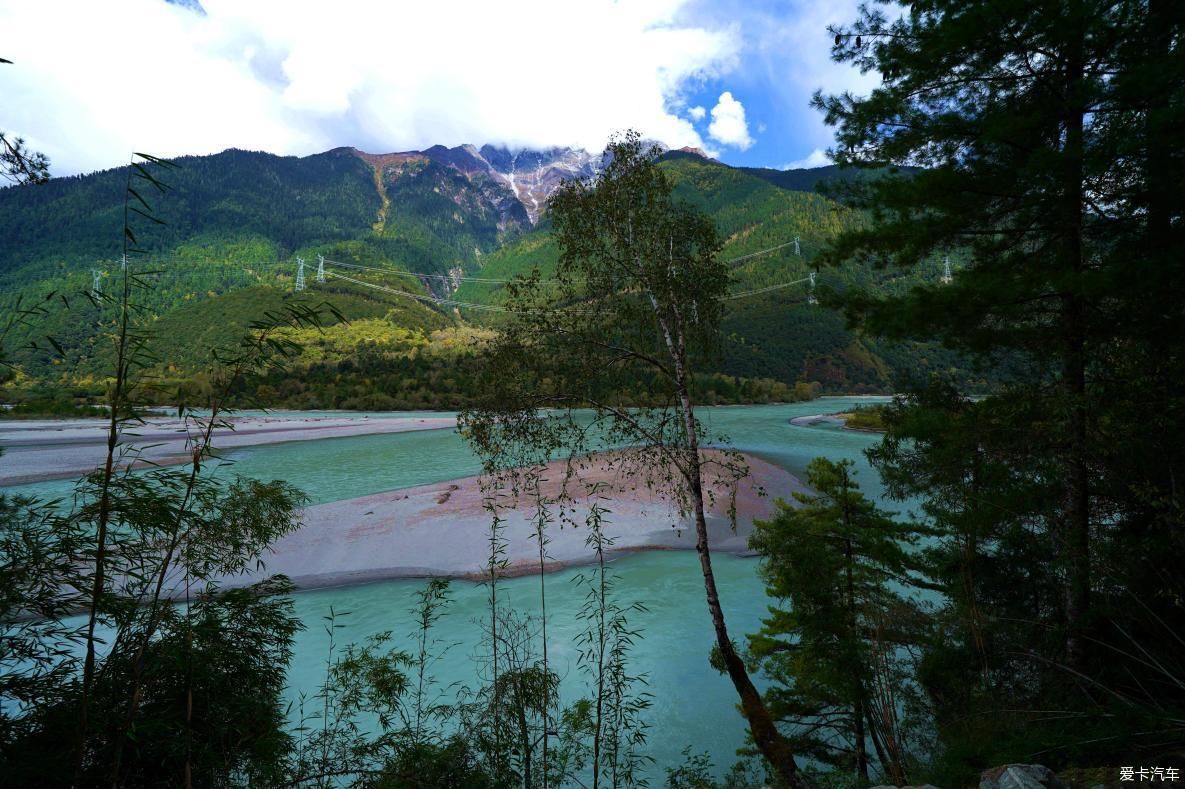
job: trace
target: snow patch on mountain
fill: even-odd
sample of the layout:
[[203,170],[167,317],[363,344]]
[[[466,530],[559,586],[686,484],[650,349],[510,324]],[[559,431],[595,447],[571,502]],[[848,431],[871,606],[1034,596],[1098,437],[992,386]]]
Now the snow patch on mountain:
[[438,145],[426,150],[374,155],[356,151],[358,156],[374,166],[420,159],[426,159],[451,168],[465,175],[469,180],[488,179],[500,183],[525,210],[532,225],[536,224],[545,210],[548,200],[565,179],[592,177],[598,170],[599,156],[580,149],[560,147],[543,150],[517,149],[486,145],[480,148],[468,144],[451,148]]

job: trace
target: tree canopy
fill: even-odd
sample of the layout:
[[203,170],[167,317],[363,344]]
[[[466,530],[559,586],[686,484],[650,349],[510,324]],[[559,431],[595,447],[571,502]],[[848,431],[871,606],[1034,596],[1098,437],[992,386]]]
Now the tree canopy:
[[[1040,4],[931,1],[865,9],[853,25],[835,29],[834,59],[880,74],[883,82],[866,97],[816,95],[815,104],[836,127],[838,164],[871,168],[917,166],[923,169],[844,186],[845,197],[872,217],[868,226],[842,235],[826,256],[831,263],[863,260],[905,271],[946,255],[955,260],[952,279],[889,297],[853,292],[838,300],[857,324],[884,337],[933,338],[976,355],[984,367],[1008,360],[1013,380],[988,399],[971,399],[948,380],[902,382],[909,393],[888,418],[889,435],[873,456],[896,495],[919,498],[948,535],[933,554],[946,576],[951,607],[946,634],[927,657],[938,719],[952,751],[980,742],[957,758],[978,765],[1036,737],[1054,758],[1068,759],[1083,743],[1104,741],[1119,749],[1157,746],[1099,712],[1106,698],[1130,711],[1152,700],[1181,707],[1180,689],[1166,697],[1150,690],[1172,680],[1133,655],[1131,637],[1141,632],[1140,653],[1163,655],[1171,647],[1157,631],[1180,632],[1183,625],[1179,565],[1184,555],[1177,481],[1185,469],[1181,395],[1185,217],[1181,183],[1185,61],[1181,52],[1185,9],[1178,3],[1087,0]],[[1052,725],[1021,711],[1052,706],[1071,716]]]

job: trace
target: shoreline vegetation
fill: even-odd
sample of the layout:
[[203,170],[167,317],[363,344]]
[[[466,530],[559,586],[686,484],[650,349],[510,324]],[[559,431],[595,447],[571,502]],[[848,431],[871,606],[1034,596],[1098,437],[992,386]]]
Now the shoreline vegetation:
[[821,423],[839,424],[843,430],[881,434],[887,432],[887,426],[884,421],[884,416],[886,409],[886,404],[872,404],[867,406],[861,406],[845,411],[796,417],[790,420],[791,424],[802,426],[810,426]]
[[[473,405],[480,397],[482,383],[472,348],[463,353],[450,345],[439,359],[429,355],[415,364],[428,366],[405,369],[392,361],[385,366],[371,357],[308,360],[301,357],[283,371],[270,371],[238,389],[227,402],[234,409],[376,411],[460,410]],[[0,367],[0,422],[13,419],[101,416],[111,380],[91,377],[56,382],[24,376],[7,382]],[[824,386],[815,381],[790,383],[778,379],[711,372],[695,375],[691,383],[694,396],[705,405],[744,405],[811,401],[823,396]],[[210,384],[202,377],[176,378],[163,371],[152,388],[144,392],[136,412],[176,408],[176,401],[201,402]],[[621,405],[628,407],[654,405],[650,380],[640,380],[611,393]],[[314,344],[313,335],[297,334],[292,339]],[[844,396],[830,391],[826,396]]]

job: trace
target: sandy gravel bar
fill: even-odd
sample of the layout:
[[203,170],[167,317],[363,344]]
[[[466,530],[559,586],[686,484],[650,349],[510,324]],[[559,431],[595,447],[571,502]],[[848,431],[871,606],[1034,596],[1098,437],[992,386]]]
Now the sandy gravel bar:
[[[4,454],[0,456],[0,486],[80,476],[96,468],[106,457],[106,422],[98,419],[83,420],[15,420],[0,422],[0,446],[4,446]],[[455,417],[392,417],[370,418],[338,417],[229,417],[234,429],[220,428],[215,431],[214,446],[223,449],[305,440],[447,428],[455,428]],[[122,438],[124,443],[143,447],[139,456],[144,460],[159,463],[178,461],[190,455],[188,435],[195,428],[178,419],[154,417],[139,425],[128,425]]]
[[811,415],[796,417],[789,420],[790,424],[797,426],[812,426],[818,424],[834,424],[841,425],[845,424],[844,420],[836,414],[818,414],[816,415]]
[[[266,558],[265,572],[237,579],[234,583],[245,583],[269,574],[282,573],[291,577],[302,589],[351,584],[391,578],[440,576],[477,578],[485,574],[488,560],[490,522],[478,476],[313,506],[305,510],[302,528],[280,540]],[[663,498],[592,471],[583,480],[614,483],[614,490],[603,493],[600,505],[610,510],[604,532],[615,540],[614,552],[653,549],[695,549],[695,536],[690,517],[683,517]],[[709,518],[709,541],[714,550],[745,553],[753,519],[768,517],[774,510],[774,498],[790,499],[791,492],[806,490],[791,474],[756,457],[746,456],[751,474],[740,483],[737,500],[738,528],[734,533],[727,517],[727,496],[719,495]],[[550,527],[547,570],[591,562],[594,554],[586,544],[587,529],[583,524],[591,502],[586,495],[578,495],[564,513],[579,526],[555,524]],[[523,501],[515,508],[504,512],[507,574],[537,571],[538,547],[534,534],[533,505]],[[544,494],[554,493],[561,473],[558,463],[549,468],[550,489],[544,485]]]

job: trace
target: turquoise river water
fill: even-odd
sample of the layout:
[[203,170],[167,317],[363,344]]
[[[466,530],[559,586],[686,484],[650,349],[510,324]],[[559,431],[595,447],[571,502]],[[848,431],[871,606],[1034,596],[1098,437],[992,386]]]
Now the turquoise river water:
[[[662,777],[664,767],[680,763],[683,748],[708,752],[719,774],[734,762],[736,749],[743,745],[745,729],[731,683],[708,665],[712,635],[697,558],[692,551],[634,553],[615,560],[621,601],[644,603],[647,611],[631,614],[630,625],[641,632],[631,655],[631,671],[648,675],[648,691],[653,695],[646,751],[655,760],[654,777]],[[314,504],[476,474],[479,462],[452,429],[417,432],[301,441],[234,450],[225,454],[234,473],[263,478],[283,478],[305,490]],[[877,441],[876,435],[838,429],[835,425],[791,426],[792,417],[838,411],[877,400],[869,398],[826,398],[806,403],[708,408],[700,412],[711,434],[724,434],[735,448],[758,456],[800,476],[813,457],[850,458],[857,464],[859,483],[869,496],[888,508],[876,476],[864,459],[863,450]],[[323,618],[332,609],[339,613],[338,646],[384,631],[393,631],[397,645],[411,647],[413,597],[423,581],[402,580],[297,593],[295,608],[307,627],[297,638],[295,657],[289,671],[289,697],[312,696],[324,677],[328,645]],[[476,685],[480,632],[487,590],[478,584],[453,581],[453,603],[434,633],[439,642],[453,644],[432,671],[442,689],[455,682]],[[575,616],[585,595],[573,582],[578,568],[546,575],[550,661],[561,677],[566,702],[587,694],[585,676],[577,669],[575,639],[581,627]],[[730,629],[737,641],[758,628],[767,604],[753,559],[719,554],[714,557],[718,586]],[[502,581],[499,594],[521,612],[538,614],[538,576]],[[48,497],[67,496],[73,484],[65,480],[2,489]]]

